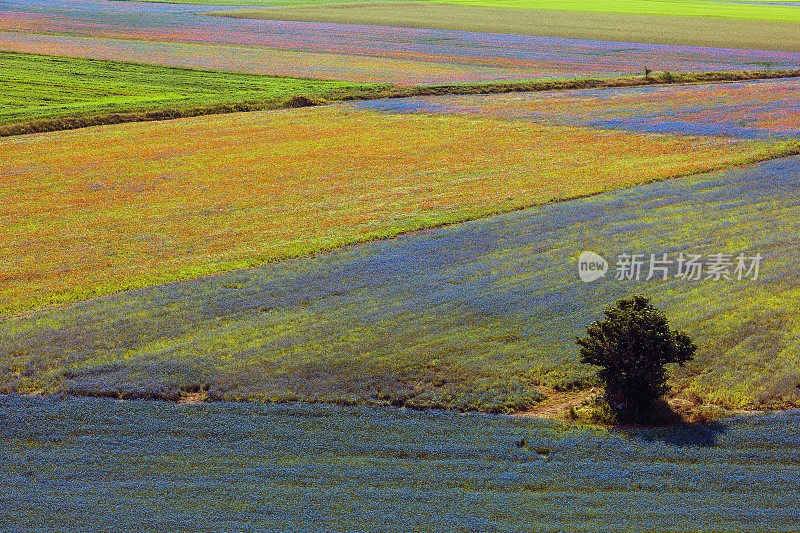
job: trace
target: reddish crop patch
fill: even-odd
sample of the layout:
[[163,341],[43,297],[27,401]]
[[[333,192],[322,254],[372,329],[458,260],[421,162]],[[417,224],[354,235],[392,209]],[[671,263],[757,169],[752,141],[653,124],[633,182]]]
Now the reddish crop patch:
[[3,264],[0,298],[6,311],[64,299],[75,299],[125,288],[256,264],[274,258],[311,252],[342,244],[544,202],[696,172],[754,158],[770,157],[764,143],[653,135],[563,127],[550,128],[525,122],[383,115],[344,108],[315,108],[211,116],[165,122],[105,126],[87,130],[7,138],[0,143],[0,205]]

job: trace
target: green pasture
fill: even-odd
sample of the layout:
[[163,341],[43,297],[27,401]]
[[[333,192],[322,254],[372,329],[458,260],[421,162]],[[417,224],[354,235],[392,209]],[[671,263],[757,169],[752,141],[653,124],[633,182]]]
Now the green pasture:
[[762,5],[728,2],[718,2],[703,0],[564,0],[556,2],[549,0],[446,0],[448,4],[515,8],[542,11],[569,11],[585,13],[612,13],[656,15],[690,17],[728,18],[750,20],[800,22],[800,8],[780,5]]
[[73,120],[109,119],[109,115],[128,114],[116,121],[131,122],[150,114],[164,113],[164,118],[212,113],[227,110],[243,110],[290,106],[292,96],[318,97],[351,91],[367,91],[381,86],[325,80],[300,79],[239,73],[208,71],[115,61],[8,52],[0,52],[0,83],[4,87],[0,94],[0,135],[5,131],[16,132],[10,125],[32,125],[32,131],[62,129],[60,121]]
[[[748,49],[800,51],[800,8],[785,7],[774,13],[777,7],[767,7],[764,12],[748,9],[740,11],[724,7],[732,4],[715,4],[722,7],[709,12],[732,13],[725,16],[713,17],[697,14],[692,10],[668,9],[648,11],[601,9],[606,3],[599,3],[597,11],[586,2],[559,3],[560,11],[551,10],[552,3],[536,2],[487,2],[465,0],[445,3],[422,2],[308,3],[272,8],[247,8],[215,12],[209,14],[238,17],[424,28],[586,39]],[[637,4],[671,5],[679,2],[631,2]],[[705,4],[701,2],[680,2],[688,5]],[[608,2],[615,5],[626,6],[626,2]],[[519,7],[530,7],[521,13]],[[574,4],[575,10],[566,10]],[[733,6],[751,8],[760,6]],[[581,4],[586,10],[579,10]]]

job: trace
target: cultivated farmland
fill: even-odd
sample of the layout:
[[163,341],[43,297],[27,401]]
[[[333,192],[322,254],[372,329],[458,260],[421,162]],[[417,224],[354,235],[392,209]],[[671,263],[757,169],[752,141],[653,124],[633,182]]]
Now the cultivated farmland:
[[[241,404],[219,403],[195,406],[136,402],[118,403],[95,399],[11,399],[0,400],[3,468],[0,501],[7,511],[0,524],[28,530],[63,531],[65,522],[85,531],[114,532],[124,523],[135,530],[253,531],[374,531],[582,531],[639,532],[644,524],[660,531],[796,531],[800,517],[797,508],[800,457],[797,413],[728,420],[719,425],[679,430],[607,430],[583,427],[564,428],[559,423],[501,417],[330,406]],[[520,449],[514,444],[525,436],[528,444]]]
[[335,98],[354,93],[367,93],[387,87],[324,80],[302,79],[172,68],[153,65],[30,54],[0,52],[0,79],[15,80],[3,93],[3,106],[0,112],[0,135],[59,129],[115,121],[126,122],[154,118],[172,118],[226,111],[286,107],[314,99]]
[[[686,395],[732,408],[787,404],[800,400],[797,378],[798,287],[793,277],[795,239],[783,237],[797,232],[798,158],[791,159],[597,195],[342,249],[331,254],[276,263],[260,268],[134,291],[9,319],[1,323],[0,338],[11,350],[7,360],[6,387],[26,390],[48,388],[114,396],[179,398],[183,391],[208,389],[213,398],[294,399],[505,411],[526,409],[554,389],[592,384],[592,370],[579,364],[571,335],[600,313],[605,303],[633,292],[646,292],[667,309],[675,322],[702,340],[703,356],[676,375],[673,385]],[[613,262],[618,253],[764,254],[761,279],[699,280],[656,277],[650,281],[614,280],[586,285],[576,277],[576,258],[582,249],[594,250]]]
[[[340,245],[473,218],[481,215],[744,163],[797,152],[797,145],[764,141],[670,136],[540,125],[478,118],[390,115],[331,106],[272,112],[219,115],[157,123],[128,124],[11,138],[0,146],[0,173],[7,182],[0,204],[14,221],[0,229],[8,253],[2,293],[6,313],[46,304],[101,295],[120,290],[260,264],[269,260],[321,251]],[[63,154],[81,154],[79,166]]]
[[758,139],[794,138],[800,136],[800,81],[796,78],[781,80],[771,80],[718,84],[700,84],[676,86],[653,86],[511,94],[426,96],[397,99],[377,99],[351,104],[363,109],[392,113],[451,114],[470,117],[477,116],[511,120],[522,119],[549,126],[586,126],[599,129],[612,129],[644,132]]
[[[108,0],[5,0],[0,6],[0,455],[3,461],[0,529],[12,531],[343,531],[798,531],[797,408],[800,404],[800,293],[796,269],[800,230],[800,6],[794,2],[465,0],[392,2],[329,1],[162,3]],[[595,368],[581,363],[575,339],[611,302],[644,294],[698,344],[695,360],[670,370],[663,428],[616,424]],[[593,251],[592,271],[578,257]]]
[[[483,32],[498,34],[523,35],[614,41],[618,43],[652,43],[737,49],[800,51],[800,26],[795,7],[776,2],[771,6],[759,6],[757,2],[688,1],[676,9],[677,2],[652,1],[634,2],[627,1],[603,2],[588,1],[574,2],[522,1],[506,2],[462,0],[445,2],[329,2],[303,2],[296,6],[279,7],[230,9],[223,11],[210,11],[212,15],[254,19],[319,22]],[[702,7],[691,15],[685,8],[689,4]],[[716,14],[711,18],[702,15],[703,8]],[[652,8],[636,12],[635,4]]]
[[[645,68],[675,72],[772,70],[800,68],[799,51],[773,51],[669,45],[518,35],[325,23],[260,20],[193,16],[132,2],[113,2],[114,10],[108,7],[109,2],[85,1],[76,6],[64,1],[66,14],[54,15],[42,12],[35,2],[22,2],[24,11],[0,13],[0,49],[6,50],[155,63],[184,67],[365,82],[405,84],[555,78],[626,76],[643,73]],[[137,10],[117,12],[117,5],[145,5],[142,16],[132,16]]]

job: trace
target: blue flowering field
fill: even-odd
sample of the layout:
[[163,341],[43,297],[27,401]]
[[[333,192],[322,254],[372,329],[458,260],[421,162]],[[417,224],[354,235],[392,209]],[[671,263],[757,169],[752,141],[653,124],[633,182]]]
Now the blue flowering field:
[[480,531],[670,531],[797,531],[800,527],[800,443],[800,411],[729,420],[711,426],[676,429],[607,430],[525,418],[396,409],[299,404],[292,405],[215,403],[198,405],[85,398],[31,398],[12,396],[0,398],[0,509],[0,529],[9,532],[140,532],[440,531],[457,532]]
[[485,95],[448,95],[362,101],[346,105],[387,113],[454,114],[466,116],[485,116],[508,120],[521,119],[552,126],[586,126],[599,129],[612,129],[696,136],[703,135],[750,139],[781,138],[796,138],[800,133],[800,108],[798,102],[800,83],[796,77],[778,80],[761,80],[715,84],[697,84],[632,87]]

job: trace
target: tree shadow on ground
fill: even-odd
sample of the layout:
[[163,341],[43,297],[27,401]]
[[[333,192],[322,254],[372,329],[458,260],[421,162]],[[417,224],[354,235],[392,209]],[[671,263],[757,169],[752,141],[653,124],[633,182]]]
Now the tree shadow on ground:
[[644,442],[660,442],[679,447],[693,446],[706,448],[716,446],[718,442],[719,437],[727,431],[728,427],[722,423],[712,422],[695,424],[683,422],[673,425],[653,427],[639,426],[620,426],[609,429],[611,432],[626,436],[627,438]]
[[719,437],[728,430],[728,426],[723,423],[712,420],[698,421],[689,421],[690,412],[675,410],[666,400],[662,399],[655,402],[648,408],[636,413],[630,413],[611,428],[611,432],[624,436],[629,439],[645,442],[659,442],[679,447],[693,446],[698,447],[712,447],[717,445]]

